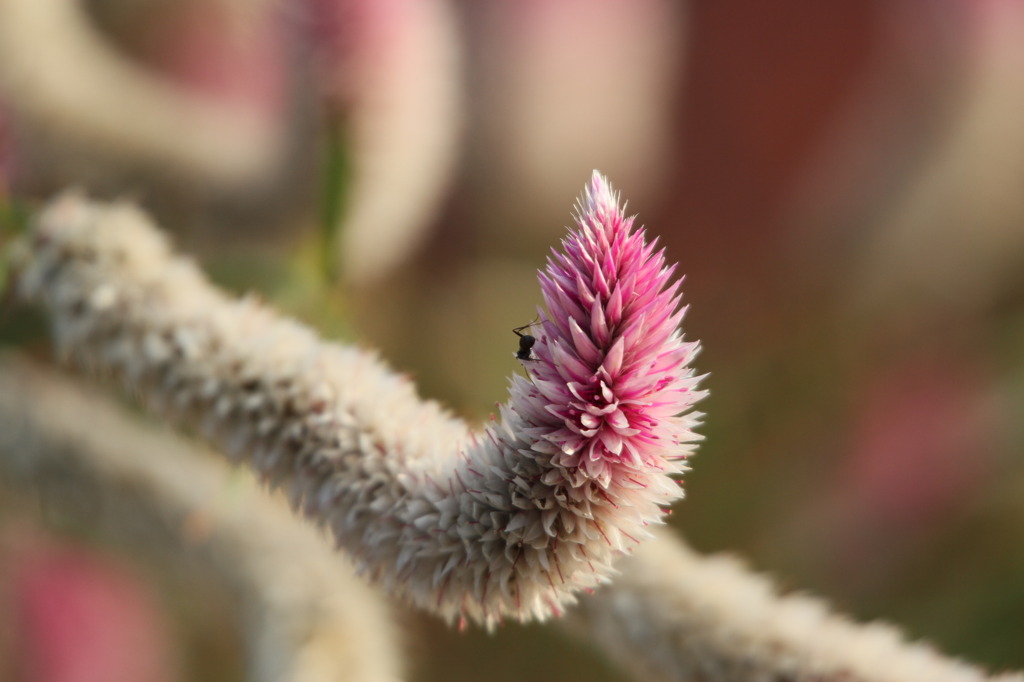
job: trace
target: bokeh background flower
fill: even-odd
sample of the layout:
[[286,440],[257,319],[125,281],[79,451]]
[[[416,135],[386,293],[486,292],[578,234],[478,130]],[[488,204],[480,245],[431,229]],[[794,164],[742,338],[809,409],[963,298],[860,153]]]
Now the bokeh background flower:
[[[1024,147],[1019,122],[1024,116],[1024,12],[1018,0],[781,0],[768,6],[750,1],[434,2],[437,24],[399,21],[405,4],[350,0],[297,3],[216,3],[256,17],[246,35],[248,48],[223,59],[221,40],[152,42],[160,26],[213,26],[204,20],[169,22],[180,3],[93,0],[89,27],[147,77],[189,86],[191,94],[251,109],[284,139],[284,158],[257,183],[220,187],[131,154],[83,155],[77,136],[56,151],[39,142],[55,138],[15,105],[22,86],[9,62],[0,69],[0,112],[12,197],[27,205],[70,180],[109,194],[137,195],[227,286],[253,289],[319,326],[378,346],[391,363],[414,375],[421,389],[473,419],[484,417],[515,367],[513,328],[532,320],[540,292],[534,275],[570,218],[567,203],[595,166],[605,172],[687,276],[687,335],[703,340],[698,370],[710,372],[703,444],[672,522],[701,550],[736,550],[789,585],[821,592],[860,618],[891,618],[948,651],[994,666],[1023,667],[1018,635],[1024,625],[1024,552],[1017,543],[1024,517],[1024,435],[1018,416],[1024,403]],[[535,628],[504,628],[499,637],[449,632],[410,614],[415,679],[474,679],[484,664],[494,679],[622,679],[567,641]],[[373,199],[415,202],[401,211],[412,218],[401,236],[355,237],[355,206]],[[323,65],[305,28],[322,20],[337,11],[346,58]],[[383,24],[436,33],[388,45],[402,31],[380,31],[378,42],[358,40],[361,24],[343,18],[387,6]],[[19,312],[0,326],[5,345],[43,349],[47,343],[32,318]],[[385,254],[369,275],[345,278],[360,238]],[[410,67],[360,79],[404,55],[412,64],[433,65],[429,76]],[[391,162],[371,162],[373,140],[407,140],[380,153]],[[330,146],[324,120],[334,120],[339,144]],[[398,171],[421,168],[410,190]],[[255,64],[276,84],[256,87]],[[348,83],[341,98],[324,98],[339,83]],[[212,12],[205,3],[189,3],[189,12]],[[132,106],[111,92],[110,106]],[[50,40],[27,42],[42,54]],[[220,77],[199,77],[216,63]]]

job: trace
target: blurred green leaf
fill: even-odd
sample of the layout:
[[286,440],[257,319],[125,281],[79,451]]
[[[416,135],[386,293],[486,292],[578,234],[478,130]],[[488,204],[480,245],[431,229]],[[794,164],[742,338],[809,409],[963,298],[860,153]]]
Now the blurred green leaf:
[[9,294],[12,264],[12,247],[17,242],[17,237],[26,233],[28,224],[28,212],[26,207],[12,198],[0,193],[0,301],[6,302]]
[[323,167],[321,172],[320,205],[321,266],[324,278],[329,282],[334,282],[338,276],[337,265],[338,238],[341,227],[341,219],[346,209],[350,171],[350,160],[342,129],[342,121],[337,117],[330,117],[325,126],[325,131]]

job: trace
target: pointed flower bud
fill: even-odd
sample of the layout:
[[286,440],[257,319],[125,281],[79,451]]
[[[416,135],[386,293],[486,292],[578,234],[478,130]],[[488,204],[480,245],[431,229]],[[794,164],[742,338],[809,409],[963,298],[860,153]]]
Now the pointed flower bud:
[[681,340],[678,286],[663,256],[624,215],[606,180],[596,172],[578,208],[578,223],[540,276],[545,302],[530,353],[520,353],[528,376],[514,378],[499,420],[476,434],[434,404],[418,398],[412,385],[365,350],[320,341],[310,329],[279,316],[252,299],[231,299],[214,289],[191,263],[172,254],[162,236],[139,211],[125,205],[101,205],[70,195],[58,200],[37,219],[20,282],[23,293],[48,307],[59,346],[82,363],[112,371],[160,412],[199,429],[214,443],[289,493],[295,507],[327,527],[365,575],[396,595],[449,619],[472,620],[492,625],[504,618],[544,619],[612,575],[614,558],[631,551],[682,492],[676,480],[694,441],[692,404],[702,395],[689,364],[698,346]]
[[623,212],[607,181],[596,171],[578,207],[578,229],[563,241],[563,252],[554,252],[540,278],[547,311],[540,311],[542,331],[535,346],[536,362],[526,363],[533,383],[518,378],[513,389],[513,409],[527,417],[528,430],[538,441],[533,448],[551,456],[556,470],[571,488],[594,487],[614,497],[638,486],[658,493],[651,499],[665,503],[679,496],[674,487],[666,488],[664,474],[682,471],[696,415],[685,414],[701,395],[689,366],[699,344],[684,342],[678,329],[685,310],[680,308],[679,281],[671,282],[674,267],[666,267],[664,257]]

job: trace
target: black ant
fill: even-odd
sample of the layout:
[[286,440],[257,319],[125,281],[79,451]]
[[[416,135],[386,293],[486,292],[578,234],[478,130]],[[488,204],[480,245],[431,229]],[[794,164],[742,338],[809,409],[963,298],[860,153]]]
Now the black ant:
[[512,330],[519,338],[519,348],[515,355],[517,359],[527,361],[534,359],[531,354],[531,350],[536,342],[536,338],[528,334],[522,333],[522,330],[529,328],[539,321],[539,317],[530,323],[516,328]]

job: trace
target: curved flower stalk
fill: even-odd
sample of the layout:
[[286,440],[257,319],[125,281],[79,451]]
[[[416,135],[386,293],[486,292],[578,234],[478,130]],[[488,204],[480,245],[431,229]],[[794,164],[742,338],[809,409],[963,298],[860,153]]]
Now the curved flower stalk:
[[824,601],[802,594],[783,595],[767,578],[752,572],[731,556],[700,556],[671,534],[662,532],[619,565],[622,573],[612,585],[584,598],[565,622],[577,633],[587,637],[635,679],[653,682],[696,680],[711,682],[746,682],[752,680],[786,680],[794,682],[1024,682],[1024,674],[1017,672],[989,673],[970,663],[945,656],[925,642],[911,642],[895,627],[882,623],[858,624],[832,611]]
[[[143,555],[177,575],[196,559],[242,597],[241,626],[247,646],[247,680],[254,682],[319,682],[329,680],[360,682],[397,682],[404,678],[401,647],[385,603],[356,577],[347,562],[323,543],[320,535],[274,500],[201,450],[163,430],[139,422],[132,414],[95,390],[14,356],[0,355],[0,488],[5,512],[24,494],[45,498],[47,509],[79,519],[83,507],[90,510],[90,536],[123,547],[128,543],[134,556]],[[74,482],[76,495],[66,495],[70,480]]]
[[420,400],[409,382],[386,368],[373,354],[352,347],[322,343],[309,328],[278,316],[252,298],[231,300],[212,288],[191,263],[170,253],[164,239],[139,211],[124,205],[104,206],[70,194],[58,200],[37,219],[20,282],[23,294],[47,306],[60,348],[82,363],[113,372],[160,411],[199,429],[234,458],[244,460],[272,484],[286,490],[297,508],[328,527],[367,577],[414,604],[443,616],[493,625],[504,618],[543,619],[560,611],[579,590],[596,587],[613,573],[612,562],[646,537],[681,491],[675,479],[690,452],[696,415],[686,413],[701,395],[689,364],[698,347],[681,339],[678,288],[663,257],[623,213],[606,181],[596,172],[579,206],[578,224],[540,277],[548,311],[541,311],[532,358],[522,361],[529,376],[514,378],[500,419],[475,434],[434,403]]
[[92,167],[116,162],[202,187],[233,191],[267,183],[278,172],[287,152],[288,142],[280,113],[245,104],[215,101],[166,83],[126,59],[95,30],[80,2],[0,0],[0,98],[15,124],[31,132],[33,141],[64,159],[69,150],[79,150]]

